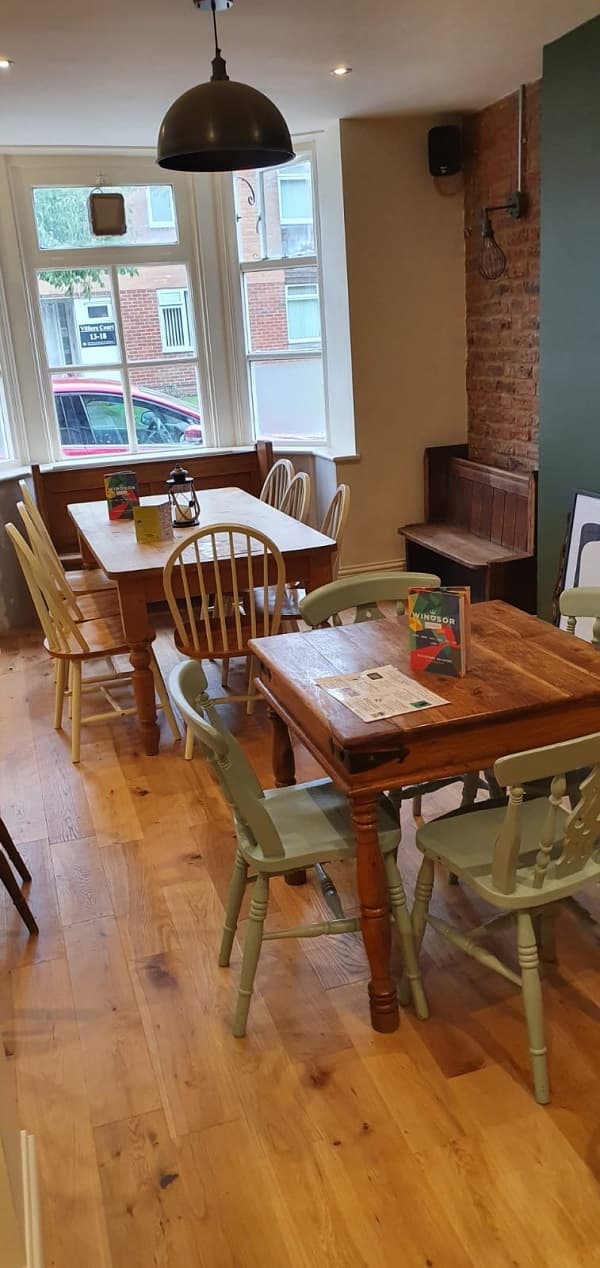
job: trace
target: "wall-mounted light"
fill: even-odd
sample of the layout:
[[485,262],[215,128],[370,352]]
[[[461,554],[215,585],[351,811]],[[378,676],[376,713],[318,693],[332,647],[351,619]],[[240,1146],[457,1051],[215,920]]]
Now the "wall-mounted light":
[[513,219],[519,219],[523,211],[523,196],[518,191],[510,195],[506,203],[484,207],[481,214],[481,236],[482,240],[478,264],[480,274],[487,280],[497,280],[503,275],[506,269],[506,257],[504,252],[496,241],[490,214],[499,211],[507,211]]
[[8,71],[14,63],[11,59],[4,57],[0,57],[0,71]]

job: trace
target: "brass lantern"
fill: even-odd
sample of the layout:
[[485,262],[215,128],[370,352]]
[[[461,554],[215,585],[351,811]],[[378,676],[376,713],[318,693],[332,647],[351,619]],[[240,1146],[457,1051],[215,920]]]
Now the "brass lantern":
[[170,473],[166,483],[173,516],[173,526],[178,527],[189,527],[197,524],[200,514],[200,507],[194,486],[193,479],[186,470],[177,464]]

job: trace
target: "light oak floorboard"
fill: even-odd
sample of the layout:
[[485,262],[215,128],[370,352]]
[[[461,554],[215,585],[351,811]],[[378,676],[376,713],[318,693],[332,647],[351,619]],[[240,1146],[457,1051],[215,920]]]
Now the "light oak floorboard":
[[[34,875],[28,898],[40,924],[40,938],[29,939],[6,894],[0,891],[0,1026],[23,1125],[35,1134],[39,1153],[46,1262],[53,1268],[316,1268],[523,1268],[588,1268],[600,1263],[597,1230],[600,1220],[600,1110],[597,1092],[600,1007],[600,893],[591,893],[557,922],[559,965],[543,967],[552,1103],[542,1110],[531,1094],[525,1024],[517,991],[427,932],[422,966],[432,1017],[424,1024],[406,1010],[394,1035],[375,1035],[369,1024],[365,960],[360,936],[264,944],[246,1041],[230,1035],[250,893],[245,896],[230,969],[218,969],[216,959],[235,842],[228,811],[201,758],[187,764],[165,730],[157,759],[142,756],[134,723],[127,719],[84,729],[80,770],[70,763],[68,735],[53,734],[51,670],[34,637],[13,635],[1,644],[0,671],[0,807]],[[266,786],[272,784],[270,729],[260,703],[250,718],[242,705],[223,709]],[[315,880],[296,890],[274,881],[267,925],[271,929],[321,916],[325,905]],[[431,910],[466,927],[489,912],[439,874]],[[409,893],[417,871],[409,806],[404,807],[400,862]],[[356,912],[354,866],[331,868],[345,910]],[[441,813],[458,802],[456,787],[425,801],[425,814]],[[306,752],[297,745],[298,779],[321,774]],[[165,670],[177,659],[167,630],[156,641]],[[495,949],[511,955],[511,937],[505,931],[494,940]],[[209,668],[216,690],[221,666]]]

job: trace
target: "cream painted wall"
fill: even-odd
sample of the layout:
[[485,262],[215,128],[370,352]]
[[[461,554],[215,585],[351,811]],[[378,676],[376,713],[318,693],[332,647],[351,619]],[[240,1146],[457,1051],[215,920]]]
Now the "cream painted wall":
[[396,534],[398,526],[423,518],[423,451],[426,446],[466,440],[464,239],[462,193],[447,198],[437,192],[427,166],[427,131],[435,121],[425,117],[344,119],[340,126],[356,438],[357,461],[336,460],[337,477],[351,486],[351,508],[343,555],[344,572],[355,566],[390,563],[403,558],[403,539]]

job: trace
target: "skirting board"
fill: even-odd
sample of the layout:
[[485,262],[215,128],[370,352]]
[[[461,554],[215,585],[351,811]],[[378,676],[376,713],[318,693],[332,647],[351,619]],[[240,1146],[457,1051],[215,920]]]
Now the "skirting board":
[[338,575],[340,577],[357,575],[369,572],[378,571],[403,571],[406,567],[406,563],[405,559],[391,559],[393,560],[376,561],[363,564],[353,565],[342,565],[339,570]]

